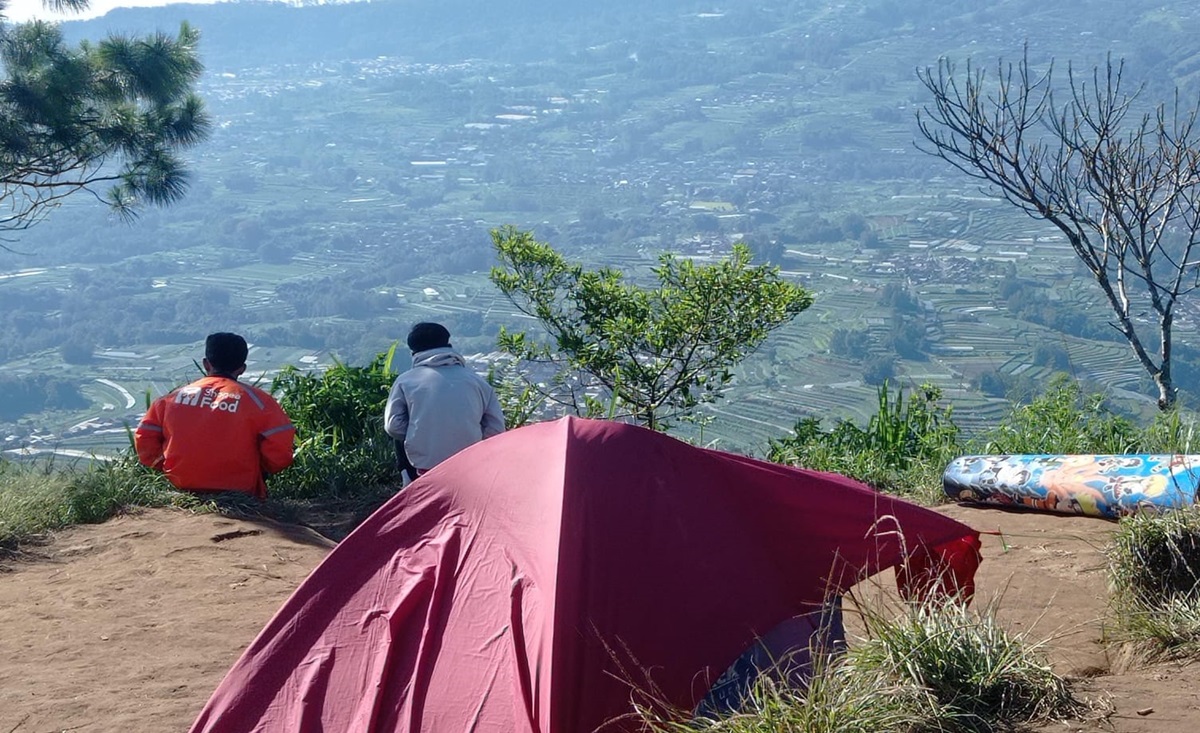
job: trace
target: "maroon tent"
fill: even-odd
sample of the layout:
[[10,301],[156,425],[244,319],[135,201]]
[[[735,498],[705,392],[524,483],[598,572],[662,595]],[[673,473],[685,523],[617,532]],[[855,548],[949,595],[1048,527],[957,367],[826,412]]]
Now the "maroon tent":
[[567,418],[505,433],[469,448],[425,475],[382,507],[339,545],[286,602],[224,679],[191,729],[195,733],[356,731],[373,732],[583,733],[627,729],[635,690],[650,690],[663,702],[691,710],[723,671],[758,638],[788,618],[811,611],[862,576],[901,563],[906,552],[976,545],[977,533],[953,519],[871,490],[843,477],[800,470],[694,446],[642,428],[609,422]]

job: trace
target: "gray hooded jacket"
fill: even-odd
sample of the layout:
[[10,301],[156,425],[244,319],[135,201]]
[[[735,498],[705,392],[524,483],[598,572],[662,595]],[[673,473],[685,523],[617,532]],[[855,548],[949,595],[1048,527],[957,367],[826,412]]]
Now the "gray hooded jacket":
[[468,446],[504,431],[505,422],[497,396],[489,383],[467,367],[464,358],[451,347],[440,347],[413,354],[413,368],[397,376],[391,390],[384,414],[386,433],[402,443],[409,460],[418,470],[426,471]]

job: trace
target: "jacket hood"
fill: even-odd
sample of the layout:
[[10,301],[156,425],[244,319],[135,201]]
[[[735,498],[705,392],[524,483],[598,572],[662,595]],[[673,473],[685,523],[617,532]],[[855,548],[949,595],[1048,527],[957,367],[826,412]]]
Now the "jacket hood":
[[413,367],[423,366],[427,367],[460,366],[466,366],[465,358],[451,347],[440,347],[418,352],[413,354],[412,361]]

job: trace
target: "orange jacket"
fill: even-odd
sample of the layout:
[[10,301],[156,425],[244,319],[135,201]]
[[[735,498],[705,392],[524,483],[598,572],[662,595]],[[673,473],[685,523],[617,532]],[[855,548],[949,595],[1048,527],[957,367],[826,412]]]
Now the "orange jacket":
[[177,488],[188,490],[242,491],[264,499],[266,495],[265,476],[283,470],[293,461],[294,428],[285,412],[267,392],[224,376],[207,376],[155,400],[135,431],[135,446],[141,464],[161,469]]

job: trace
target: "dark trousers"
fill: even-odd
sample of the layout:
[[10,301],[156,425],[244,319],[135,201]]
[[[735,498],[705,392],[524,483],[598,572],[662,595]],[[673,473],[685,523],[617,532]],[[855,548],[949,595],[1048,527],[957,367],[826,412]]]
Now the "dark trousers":
[[418,476],[424,473],[411,464],[407,456],[401,441],[393,440],[396,456],[396,464],[397,470],[401,471],[407,475],[410,481],[415,481]]

